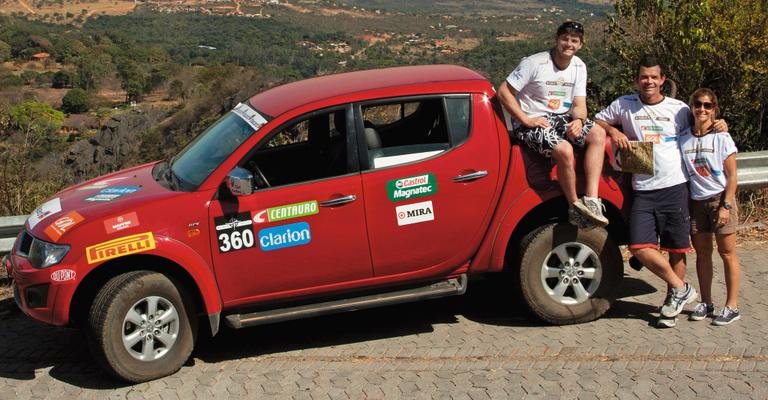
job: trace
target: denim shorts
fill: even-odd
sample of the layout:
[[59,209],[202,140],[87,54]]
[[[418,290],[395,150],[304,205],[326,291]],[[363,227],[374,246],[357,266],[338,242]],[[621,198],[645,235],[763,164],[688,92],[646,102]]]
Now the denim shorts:
[[629,249],[649,248],[658,248],[673,253],[687,253],[690,249],[690,216],[688,207],[689,201],[687,183],[683,183],[662,189],[643,191],[633,191],[634,198],[630,212],[630,219],[629,224],[630,234]]

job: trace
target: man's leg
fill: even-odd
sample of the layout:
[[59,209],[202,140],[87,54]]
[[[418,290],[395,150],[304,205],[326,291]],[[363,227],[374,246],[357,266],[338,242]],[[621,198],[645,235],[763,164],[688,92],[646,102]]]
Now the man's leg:
[[680,289],[684,287],[685,283],[676,273],[669,261],[655,248],[647,247],[645,248],[631,249],[631,253],[647,268],[656,275],[666,282],[668,286],[674,289]]
[[585,194],[589,197],[598,197],[598,186],[603,167],[605,143],[606,134],[604,129],[595,123],[589,131],[586,140],[586,148],[584,161],[585,181]]
[[551,155],[556,164],[557,168],[558,181],[569,205],[572,204],[578,200],[576,189],[575,160],[573,147],[568,141],[562,140],[553,149]]

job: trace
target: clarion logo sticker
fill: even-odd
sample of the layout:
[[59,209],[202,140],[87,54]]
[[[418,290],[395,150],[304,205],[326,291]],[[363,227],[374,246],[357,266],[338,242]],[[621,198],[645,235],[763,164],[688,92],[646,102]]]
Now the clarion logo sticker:
[[86,248],[86,255],[88,264],[92,264],[98,262],[123,256],[125,255],[138,253],[154,249],[156,247],[154,237],[152,231],[138,234],[127,236],[90,246]]
[[260,230],[258,234],[259,245],[262,250],[268,251],[308,244],[311,242],[311,238],[310,225],[305,222],[299,222],[297,223],[267,228]]
[[416,203],[396,207],[396,217],[398,225],[399,226],[425,222],[434,220],[434,209],[431,201],[424,202]]

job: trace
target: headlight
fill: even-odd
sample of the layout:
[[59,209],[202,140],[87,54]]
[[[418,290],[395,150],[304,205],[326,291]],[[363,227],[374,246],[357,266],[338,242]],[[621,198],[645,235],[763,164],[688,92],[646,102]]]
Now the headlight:
[[32,266],[36,268],[46,268],[59,263],[67,254],[70,248],[68,245],[59,245],[46,242],[34,237],[28,254],[28,258]]

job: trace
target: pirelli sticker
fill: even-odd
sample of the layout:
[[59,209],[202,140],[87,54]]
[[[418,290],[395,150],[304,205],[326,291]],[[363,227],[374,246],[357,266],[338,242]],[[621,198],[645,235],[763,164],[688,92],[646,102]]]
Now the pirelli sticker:
[[138,234],[126,236],[97,244],[86,248],[86,255],[88,264],[91,264],[123,256],[131,254],[135,254],[154,249],[156,248],[154,237],[152,231]]

